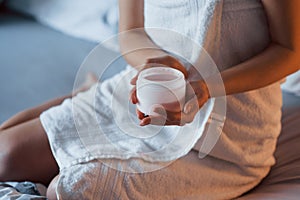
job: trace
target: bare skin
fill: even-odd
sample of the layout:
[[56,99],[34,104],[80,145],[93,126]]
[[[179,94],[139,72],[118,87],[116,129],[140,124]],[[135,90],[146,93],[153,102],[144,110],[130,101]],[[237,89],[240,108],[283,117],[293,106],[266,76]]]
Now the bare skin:
[[[272,41],[267,49],[259,55],[247,61],[222,72],[221,74],[227,95],[248,91],[269,85],[300,69],[299,63],[300,45],[300,21],[300,13],[296,10],[300,6],[298,0],[289,0],[285,1],[275,0],[263,0],[262,2],[266,11],[270,27],[271,39]],[[147,46],[147,49],[133,53],[126,54],[124,57],[131,66],[135,66],[140,70],[150,67],[149,63],[161,64],[175,68],[181,71],[187,76],[188,72],[187,73],[181,63],[154,44],[145,32],[140,30],[126,34],[126,38],[120,37],[121,52],[125,53],[135,49],[140,49]],[[182,121],[188,123],[192,121],[196,112],[207,100],[211,96],[216,96],[224,94],[218,90],[219,85],[211,85],[208,87],[214,87],[214,94],[208,94],[207,87],[203,81],[199,80],[191,83],[196,95],[195,97],[188,97],[183,113],[167,113],[167,116],[146,116],[137,109],[137,117],[141,120],[140,123],[143,126],[150,124],[162,125],[160,121],[165,121],[167,125],[183,125]],[[144,5],[144,1],[140,0],[119,0],[120,16],[120,32],[144,27],[144,18],[143,14]],[[132,103],[138,102],[134,88],[130,94]],[[137,76],[130,82],[135,85]],[[194,106],[197,109],[187,109]],[[185,116],[184,120],[179,117]],[[215,78],[211,76],[211,81]],[[52,182],[55,186],[56,181]]]
[[[90,88],[98,80],[93,74],[88,74],[85,83],[73,94],[58,98],[36,107],[21,112],[11,118],[2,124],[0,130],[0,181],[25,181],[23,180],[42,183],[48,186],[51,181],[59,172],[58,166],[52,154],[46,133],[43,128],[39,119],[39,115],[44,111],[54,106],[61,104],[64,99],[69,98],[77,94]],[[49,188],[53,188],[53,186]]]
[[[261,0],[265,9],[268,21],[271,41],[268,47],[258,55],[248,60],[221,72],[221,76],[224,84],[226,95],[236,94],[264,87],[276,82],[284,78],[288,75],[300,69],[300,13],[298,9],[300,5],[300,1],[296,0],[288,0],[284,1],[278,0]],[[144,28],[143,6],[144,2],[140,0],[130,0],[126,1],[120,0],[120,30],[125,31],[136,28]],[[144,126],[150,124],[161,124],[156,121],[166,121],[166,125],[180,125],[185,124],[179,119],[180,115],[184,117],[183,122],[190,122],[195,115],[194,111],[188,113],[184,111],[176,113],[167,113],[167,116],[145,116],[137,110],[137,115],[141,121],[140,124]],[[168,66],[172,66],[173,61],[168,63],[169,55],[162,50],[157,49],[152,51],[148,50],[140,51],[138,57],[133,54],[126,55],[125,58],[132,66],[140,66],[147,63],[148,59],[157,60],[156,64],[163,64]],[[138,49],[144,46],[158,48],[143,31],[131,32],[132,37],[139,38],[136,40],[124,39],[120,38],[121,49],[124,53],[134,49]],[[215,85],[215,77],[209,77],[206,83],[209,90],[214,92],[208,95],[214,97],[223,95],[223,86]],[[198,95],[196,101],[187,100],[185,108],[190,107],[201,108],[193,104],[199,102],[207,101],[207,95]],[[204,91],[203,83],[200,79],[199,82],[194,84],[195,90]],[[130,94],[133,103],[137,103],[136,92]],[[136,83],[133,80],[133,85]]]
[[21,181],[28,180],[34,182],[39,182],[48,185],[51,180],[58,172],[58,167],[50,149],[48,141],[47,136],[40,122],[39,118],[35,118],[30,120],[6,129],[0,131],[0,160],[1,164],[0,169],[0,181]]
[[88,73],[86,77],[85,81],[78,90],[74,91],[74,93],[72,94],[57,98],[47,102],[41,105],[23,111],[19,113],[18,113],[0,125],[0,131],[3,130],[7,129],[14,126],[18,125],[22,123],[39,117],[42,112],[56,105],[60,105],[66,98],[70,98],[78,93],[86,90],[97,81],[97,77],[93,74],[92,73]]
[[[262,0],[264,6],[268,17],[269,27],[271,35],[271,42],[268,48],[259,55],[227,70],[223,71],[221,75],[224,81],[225,89],[227,95],[243,92],[263,87],[275,82],[296,71],[299,69],[300,57],[300,12],[296,9],[300,7],[300,0]],[[58,98],[42,105],[22,112],[13,117],[0,126],[0,181],[11,180],[21,181],[26,180],[43,183],[48,185],[52,178],[56,176],[58,172],[58,168],[51,152],[45,131],[43,129],[39,120],[39,115],[45,110],[53,106],[61,104],[64,99],[73,96],[69,95],[64,97]],[[149,49],[135,53],[128,54],[124,57],[131,66],[141,66],[147,63],[149,59],[155,60],[159,64],[172,65],[169,55],[154,44],[145,32],[133,32],[125,38],[120,37],[121,51],[125,52],[146,46],[156,48],[156,49]],[[144,27],[144,18],[143,14],[144,2],[141,0],[120,0],[120,31],[125,31]],[[181,113],[170,113],[167,117],[168,125],[180,125],[176,116]],[[55,179],[51,184],[48,194],[50,198],[55,199]],[[151,118],[141,118],[142,125],[146,125],[151,123]],[[204,87],[202,81],[198,84],[194,83],[194,87],[201,91]],[[218,85],[212,85],[215,89],[213,96],[218,96]],[[203,102],[208,96],[197,96],[199,102]],[[132,99],[136,98],[134,92],[132,92]]]

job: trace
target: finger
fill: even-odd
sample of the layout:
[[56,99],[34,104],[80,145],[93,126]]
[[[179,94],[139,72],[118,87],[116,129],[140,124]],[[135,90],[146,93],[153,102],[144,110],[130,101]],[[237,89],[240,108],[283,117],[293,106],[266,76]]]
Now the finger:
[[162,126],[166,125],[166,120],[165,116],[159,115],[153,115],[155,116],[151,115],[153,116],[149,116],[151,120],[150,123],[150,124],[155,125]]
[[180,122],[182,118],[182,114],[184,113],[180,112],[174,112],[166,111],[167,115],[167,119],[170,121],[175,122]]
[[208,101],[208,98],[200,98],[202,99],[198,99],[198,108],[201,109],[204,104]]
[[185,104],[184,109],[184,117],[183,121],[185,121],[185,123],[191,123],[194,119],[195,116],[199,110],[199,105],[197,100],[195,99],[197,98],[194,98],[192,99]]
[[[146,63],[154,66],[161,67],[171,67],[176,69],[182,72],[183,73],[185,78],[189,77],[188,76],[188,73],[183,64],[178,60],[177,59],[175,63],[173,56],[169,58],[165,59],[158,58],[154,58],[148,59]],[[171,60],[169,59],[172,58]]]
[[[152,114],[148,116],[141,120],[140,126],[141,125],[147,125],[149,124],[162,126],[166,124],[166,113],[164,112],[165,110],[160,106],[152,108],[152,112],[151,112]],[[155,110],[159,110],[159,112],[155,112]]]
[[177,64],[176,64],[172,67],[180,71],[184,74],[185,79],[189,78],[188,77],[188,73],[184,66],[185,65],[183,65],[179,63]]
[[161,107],[155,107],[153,110],[153,112],[158,113],[158,114],[163,116],[168,120],[166,121],[175,122],[180,122],[181,120],[181,118],[182,112],[174,112],[168,111]]
[[[182,119],[179,121],[171,121],[167,119],[168,120],[166,120],[164,125],[169,125],[167,126],[171,125],[182,126],[186,124],[187,123],[183,120],[184,118],[183,116]],[[155,123],[154,121],[153,123]],[[152,125],[152,122],[151,123]]]
[[[152,121],[150,122],[151,124],[160,125],[162,124],[162,120],[165,120],[165,125],[175,125],[182,126],[193,121],[194,117],[197,112],[197,111],[195,108],[192,113],[187,114],[183,112],[173,112],[167,111],[161,108],[156,108],[152,111],[158,113],[157,115],[150,116],[150,117]],[[159,121],[160,119],[161,121]]]
[[159,115],[161,115],[165,117],[166,118],[167,118],[167,114],[166,111],[162,106],[158,105],[152,108],[152,112],[157,113]]
[[192,111],[197,109],[199,107],[198,105],[198,101],[196,97],[193,97],[193,98],[187,101],[184,106],[184,113],[188,114],[192,112]]
[[181,126],[181,122],[167,121],[166,120],[165,125],[169,126],[171,125],[175,126],[173,125],[180,126]]
[[181,123],[177,122],[173,122],[167,121],[165,117],[164,116],[160,116],[156,115],[154,116],[148,116],[142,120],[140,124],[143,126],[148,125],[148,124],[160,126],[169,125],[178,125]]
[[140,126],[145,126],[150,124],[151,120],[152,119],[148,116],[144,118],[140,121]]
[[136,85],[137,80],[139,75],[141,71],[150,67],[151,66],[149,66],[146,64],[144,65],[140,68],[138,73],[131,79],[130,84],[135,85]]
[[136,87],[134,87],[130,92],[130,96],[129,94],[130,98],[130,99],[133,104],[137,104],[138,102],[137,96],[136,93]]
[[193,122],[194,118],[197,113],[197,111],[193,110],[191,113],[187,114],[183,113],[183,116],[181,121],[180,124],[181,125],[189,124],[189,123]]
[[165,118],[165,116],[159,115],[150,115],[152,116],[148,116],[142,119],[140,123],[141,126],[150,125],[148,124],[161,126],[168,125],[166,126],[173,125],[182,126],[186,124],[187,123],[183,120],[179,121],[170,121]]
[[190,100],[192,98],[196,96],[195,91],[190,82],[188,81],[187,80],[186,87],[186,102]]
[[[150,124],[155,125],[157,125],[162,126],[167,124],[166,122],[166,118],[167,116],[165,110],[162,106],[156,105],[158,106],[153,107],[152,109],[152,113],[149,117],[151,121],[150,120]],[[155,112],[156,111],[158,112]]]
[[186,124],[185,121],[180,120],[182,121],[168,121],[168,119],[165,123],[165,125],[169,125],[167,126],[171,125],[176,126],[182,126]]
[[138,78],[138,75],[139,73],[131,79],[130,84],[135,85],[136,85],[136,82]]
[[145,117],[144,113],[143,113],[137,109],[136,108],[136,113],[139,119],[142,120],[144,117],[145,119]]
[[187,118],[188,120],[188,117],[185,113],[181,112],[176,114],[177,116],[181,116],[177,118],[173,121],[169,121],[170,124],[179,126],[183,126],[187,123],[186,120]]

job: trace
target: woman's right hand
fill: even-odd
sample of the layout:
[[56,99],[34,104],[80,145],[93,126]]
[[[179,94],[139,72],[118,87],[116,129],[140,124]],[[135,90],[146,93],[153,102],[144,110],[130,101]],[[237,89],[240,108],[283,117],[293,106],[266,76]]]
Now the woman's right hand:
[[[177,59],[174,57],[169,55],[165,55],[165,56],[151,58],[147,60],[142,69],[132,78],[130,83],[134,86],[130,93],[130,95],[129,97],[132,103],[134,104],[138,103],[138,101],[136,93],[136,82],[138,78],[139,73],[143,70],[148,68],[155,67],[170,67],[181,71],[187,79],[188,73],[186,69],[182,63]],[[136,110],[138,118],[140,119],[144,118],[144,113],[143,113],[138,110]]]

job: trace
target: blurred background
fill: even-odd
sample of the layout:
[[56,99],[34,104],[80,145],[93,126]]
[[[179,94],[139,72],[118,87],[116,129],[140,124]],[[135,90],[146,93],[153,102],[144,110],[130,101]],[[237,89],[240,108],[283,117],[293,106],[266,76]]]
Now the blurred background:
[[[118,9],[117,0],[104,1],[92,0],[50,0],[46,1],[34,0],[12,0],[4,1],[0,0],[0,109],[0,123],[21,110],[34,106],[52,98],[63,95],[68,94],[72,91],[75,77],[78,69],[86,56],[95,46],[118,32]],[[103,61],[96,64],[97,67],[101,68],[114,57],[118,56],[118,48],[117,41],[104,43],[102,48],[98,48],[99,54],[99,60]],[[124,68],[125,64],[125,60],[119,59],[111,65],[109,73],[105,74],[104,78],[108,77]]]

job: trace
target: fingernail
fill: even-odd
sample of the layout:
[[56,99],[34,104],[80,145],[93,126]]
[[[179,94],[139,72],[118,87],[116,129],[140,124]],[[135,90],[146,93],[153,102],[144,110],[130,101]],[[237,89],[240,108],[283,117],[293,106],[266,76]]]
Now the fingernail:
[[186,114],[187,113],[191,112],[192,108],[192,107],[193,106],[189,105],[186,110]]
[[137,103],[137,100],[134,96],[132,99],[132,103],[135,104]]
[[141,121],[140,126],[145,126],[145,124],[146,123],[142,122]]

